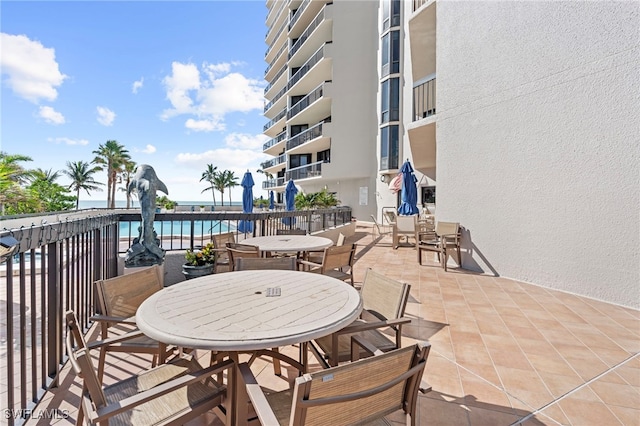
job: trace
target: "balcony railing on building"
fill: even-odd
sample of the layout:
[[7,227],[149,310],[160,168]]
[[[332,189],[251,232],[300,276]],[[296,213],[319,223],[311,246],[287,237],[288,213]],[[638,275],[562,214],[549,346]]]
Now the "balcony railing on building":
[[[64,349],[65,330],[64,323],[64,312],[71,309],[78,315],[79,325],[86,331],[92,324],[90,318],[96,314],[93,282],[117,276],[119,258],[131,245],[141,221],[140,212],[125,213],[104,209],[74,212],[68,216],[49,214],[46,221],[35,217],[21,218],[32,225],[15,227],[9,223],[13,218],[2,217],[5,230],[0,231],[0,237],[12,236],[19,242],[18,253],[0,265],[0,294],[2,301],[3,318],[0,324],[0,382],[2,386],[0,406],[13,412],[28,413],[44,396],[47,389],[55,385],[58,375],[67,359]],[[346,206],[328,209],[296,211],[269,211],[254,213],[228,212],[177,212],[156,214],[154,225],[161,247],[169,254],[175,250],[193,249],[210,241],[212,233],[236,232],[239,220],[253,221],[253,235],[275,235],[277,230],[285,227],[282,218],[295,216],[296,227],[314,232],[352,222],[351,209]],[[19,416],[7,416],[4,424],[12,425],[25,421]]]
[[287,115],[287,119],[290,119],[305,109],[310,105],[323,96],[324,88],[324,83],[323,83],[299,101],[288,110]]
[[300,17],[304,11],[305,9],[309,4],[311,0],[304,0],[300,5],[293,15],[290,19],[289,26],[289,30],[290,30]]
[[436,78],[434,77],[426,81],[415,84],[413,88],[413,122],[435,114],[436,112]]
[[280,120],[285,117],[287,112],[287,108],[285,107],[281,112],[276,115],[277,116],[266,124],[264,126],[263,130],[266,131],[273,126]]
[[289,150],[294,148],[307,142],[322,136],[322,123],[319,123],[314,126],[292,137],[287,141],[286,145],[286,149]]
[[271,139],[264,144],[263,145],[263,151],[264,151],[286,139],[287,133],[286,131],[283,131],[275,137]]
[[285,178],[284,177],[280,177],[278,178],[268,179],[264,181],[263,182],[262,188],[265,189],[269,189],[284,186],[285,182]]
[[321,161],[311,164],[302,166],[288,170],[285,174],[285,180],[293,179],[294,181],[300,179],[304,179],[321,176],[322,165],[325,161]]
[[265,88],[264,90],[264,94],[266,94],[271,88],[286,71],[287,69],[287,65],[285,62],[285,64],[278,72],[271,81]]
[[318,49],[298,70],[291,78],[286,86],[290,89],[292,87],[313,68],[319,61],[323,59],[324,55],[324,45]]
[[270,168],[283,163],[286,162],[286,154],[283,154],[279,156],[261,163],[261,167],[263,170],[269,168]]
[[318,26],[324,20],[325,16],[325,8],[323,8],[314,19],[307,28],[300,36],[292,46],[288,54],[288,58],[291,58],[300,48],[308,38]]

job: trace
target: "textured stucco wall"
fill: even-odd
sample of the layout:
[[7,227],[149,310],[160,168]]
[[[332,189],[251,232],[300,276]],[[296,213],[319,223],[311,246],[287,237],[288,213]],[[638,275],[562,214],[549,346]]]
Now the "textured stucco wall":
[[638,2],[440,2],[437,11],[437,48],[438,108],[437,145],[438,220],[458,221],[466,228],[463,266],[640,309],[640,93],[637,85],[640,79],[640,23]]

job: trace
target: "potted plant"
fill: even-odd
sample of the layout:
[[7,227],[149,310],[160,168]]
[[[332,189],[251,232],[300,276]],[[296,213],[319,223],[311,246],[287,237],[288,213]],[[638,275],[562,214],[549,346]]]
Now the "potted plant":
[[185,262],[183,265],[183,273],[187,279],[194,278],[215,273],[214,272],[214,268],[216,259],[216,253],[214,249],[214,244],[211,242],[200,249],[191,250],[187,250],[185,256]]

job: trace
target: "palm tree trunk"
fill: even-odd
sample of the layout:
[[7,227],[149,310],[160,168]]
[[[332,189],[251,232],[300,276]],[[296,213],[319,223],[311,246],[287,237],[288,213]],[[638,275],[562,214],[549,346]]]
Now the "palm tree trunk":
[[78,188],[76,192],[76,210],[79,210],[79,198],[80,188]]

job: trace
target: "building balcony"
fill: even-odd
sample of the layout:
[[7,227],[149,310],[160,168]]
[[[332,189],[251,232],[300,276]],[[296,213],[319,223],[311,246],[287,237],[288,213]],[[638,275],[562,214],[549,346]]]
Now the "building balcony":
[[312,178],[317,178],[321,177],[322,167],[323,161],[318,162],[291,169],[290,169],[285,172],[285,181],[291,180],[291,179],[295,181]]
[[287,125],[294,125],[308,123],[316,123],[331,114],[331,92],[332,86],[331,82],[324,82],[300,100],[287,111]]
[[261,169],[272,174],[274,174],[286,167],[286,161],[287,157],[285,153],[279,156],[261,163]]
[[286,77],[288,68],[286,64],[275,74],[273,78],[265,88],[264,91],[265,98],[269,99],[273,99],[275,94],[280,92],[283,87],[287,88],[286,84],[287,80]]
[[412,121],[415,121],[423,119],[433,115],[436,113],[436,77],[430,77],[425,81],[421,81],[414,83],[413,92],[413,108]]
[[286,114],[287,110],[285,107],[281,112],[276,115],[272,120],[265,124],[263,128],[264,132],[267,136],[274,137],[282,131],[285,125]]
[[303,33],[313,19],[324,6],[331,1],[325,0],[304,0],[297,9],[293,16],[290,18],[289,29],[289,38],[298,38],[299,35]]
[[262,188],[263,189],[268,190],[266,189],[275,190],[283,190],[285,186],[285,178],[283,177],[279,177],[281,178],[276,178],[270,179],[263,181]]
[[273,60],[266,69],[264,78],[266,81],[270,81],[274,79],[275,75],[277,74],[276,70],[280,70],[284,66],[286,65],[287,57],[284,53],[288,51],[288,41],[285,41],[281,46],[279,51],[275,55]]
[[280,29],[283,25],[288,26],[289,11],[287,7],[290,2],[289,0],[283,0],[276,5],[269,13],[265,22],[268,28],[265,34],[265,44],[271,44],[279,34]]
[[321,47],[292,75],[287,84],[290,94],[297,94],[308,93],[316,87],[321,81],[331,80],[332,68],[332,45],[329,41]]
[[331,122],[322,122],[290,138],[286,143],[286,149],[288,154],[295,154],[307,152],[316,152],[323,151],[331,147]]
[[[391,248],[391,233],[374,234],[371,222],[360,221],[345,243],[357,245],[354,277],[357,286],[362,283],[367,267],[381,272],[390,278],[411,284],[411,293],[405,314],[413,321],[402,329],[402,346],[428,340],[432,346],[423,378],[433,387],[430,393],[418,394],[416,424],[436,423],[474,425],[516,424],[631,425],[637,423],[639,315],[637,310],[486,273],[480,274],[453,267],[444,272],[434,254],[418,265],[410,247]],[[0,276],[1,294],[4,305],[2,368],[2,406],[8,408],[4,422],[8,425],[75,424],[83,381],[72,372],[64,350],[63,309],[75,310],[90,342],[99,337],[97,327],[89,318],[95,313],[92,281],[115,276],[110,267],[118,253],[118,246],[108,243],[119,239],[120,220],[107,211],[100,212],[104,223],[94,223],[98,218],[72,219],[33,227],[32,236],[4,223],[22,243],[17,263],[3,264],[5,275]],[[151,365],[151,356],[108,353],[103,384],[110,385]],[[289,389],[289,382],[273,375],[267,359],[258,359],[255,373],[259,383],[275,390]],[[306,218],[312,212],[254,212],[256,229],[272,215],[296,214],[302,229],[311,224]],[[41,250],[48,260],[42,268],[30,273],[31,250]],[[224,425],[211,411],[190,424]],[[182,220],[214,219],[218,213],[181,213]],[[209,365],[210,351],[196,350],[192,354],[203,365]],[[281,351],[297,359],[298,347],[288,346]],[[60,416],[56,419],[37,418],[37,413]],[[309,356],[311,372],[321,365]],[[328,209],[324,217],[333,218],[337,209]],[[339,216],[342,223],[350,222],[350,215]],[[161,214],[155,220],[164,222],[170,215]],[[165,273],[172,273],[171,266],[165,261]],[[66,233],[58,227],[70,222]],[[160,239],[169,247],[166,233]],[[209,235],[200,235],[205,242]],[[52,225],[56,232],[46,230]]]
[[281,46],[288,43],[287,36],[287,21],[285,20],[278,29],[275,33],[276,35],[269,45],[265,53],[265,62],[269,63],[275,59],[276,54],[280,49]]
[[287,131],[283,131],[275,137],[266,142],[263,146],[263,153],[271,155],[276,155],[284,149],[284,145],[286,141],[287,135]]
[[325,42],[332,39],[332,14],[333,8],[332,4],[327,4],[322,8],[318,14],[304,31],[291,46],[288,55],[290,66],[296,66],[302,63]]
[[287,90],[286,84],[281,89],[273,98],[270,102],[265,105],[264,109],[264,113],[267,117],[272,114],[276,111],[280,111],[282,108],[286,107],[286,103],[287,99],[284,95],[286,94]]
[[432,1],[425,4],[412,14],[409,20],[409,29],[408,34],[410,49],[412,81],[417,81],[422,79],[426,76],[435,75],[436,71],[436,13],[437,1]]

